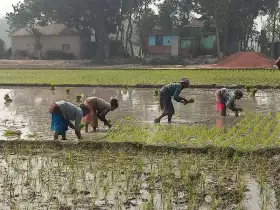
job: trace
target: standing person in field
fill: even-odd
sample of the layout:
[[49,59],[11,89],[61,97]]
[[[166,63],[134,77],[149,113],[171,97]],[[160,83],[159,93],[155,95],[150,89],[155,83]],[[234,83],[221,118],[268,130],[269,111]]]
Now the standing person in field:
[[[79,140],[81,139],[80,124],[83,117],[87,115],[90,111],[89,107],[87,105],[83,104],[82,104],[78,107],[75,105],[69,102],[63,101],[57,101],[51,105],[49,112],[51,113],[51,130],[54,131],[54,140],[58,139],[59,135],[62,135],[62,140],[66,140],[66,131],[68,130],[68,126],[76,131],[75,132],[75,133]],[[71,121],[75,121],[75,125],[73,125]]]
[[216,100],[216,109],[217,111],[221,111],[221,116],[226,116],[226,108],[228,108],[234,112],[235,112],[235,114],[238,118],[238,112],[242,111],[242,108],[237,108],[234,101],[239,100],[243,97],[243,92],[239,89],[233,91],[225,88],[223,88],[218,90],[217,90],[215,94]]
[[186,78],[182,78],[180,82],[177,82],[166,85],[161,88],[159,92],[160,106],[161,110],[163,110],[163,111],[162,115],[154,120],[155,123],[160,123],[161,119],[166,116],[168,116],[168,123],[171,123],[172,117],[175,113],[175,112],[171,98],[173,97],[173,99],[177,102],[183,103],[185,106],[188,102],[188,100],[180,96],[181,91],[186,88],[188,88],[190,83],[188,79]]
[[85,127],[85,131],[87,134],[88,130],[88,126],[91,125],[93,129],[94,133],[95,132],[98,126],[98,119],[105,123],[104,124],[104,125],[109,127],[109,130],[112,126],[108,121],[105,116],[109,113],[107,112],[113,111],[118,108],[118,100],[114,98],[109,101],[111,102],[106,102],[104,99],[96,97],[90,97],[85,100],[84,104],[88,105],[90,108],[90,112],[84,117]]

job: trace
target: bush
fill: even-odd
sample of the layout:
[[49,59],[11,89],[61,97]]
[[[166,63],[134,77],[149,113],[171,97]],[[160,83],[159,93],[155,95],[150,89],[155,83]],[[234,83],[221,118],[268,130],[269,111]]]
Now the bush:
[[15,52],[14,57],[19,58],[17,57],[24,58],[29,58],[29,55],[27,50],[19,50]]
[[183,59],[179,57],[176,57],[171,56],[167,57],[161,57],[153,58],[145,62],[145,64],[152,65],[184,65],[185,63],[184,59]]
[[5,53],[5,58],[7,58],[7,59],[11,57],[12,55],[12,48],[10,47]]
[[47,52],[45,58],[48,60],[73,60],[75,59],[75,55],[72,53],[67,53],[62,51],[56,50],[50,50],[48,51]]

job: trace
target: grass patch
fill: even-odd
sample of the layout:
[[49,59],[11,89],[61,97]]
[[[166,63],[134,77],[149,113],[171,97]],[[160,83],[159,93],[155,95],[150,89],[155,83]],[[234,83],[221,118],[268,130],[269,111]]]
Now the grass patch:
[[0,84],[50,84],[65,85],[70,84],[107,85],[120,85],[124,86],[129,85],[131,86],[136,85],[160,85],[172,82],[177,81],[182,77],[188,77],[191,81],[191,85],[215,84],[220,85],[246,85],[250,86],[259,85],[266,85],[275,86],[280,85],[280,75],[278,71],[272,70],[128,70],[53,70],[0,70]]
[[231,147],[244,152],[254,150],[270,148],[277,146],[279,146],[280,140],[279,134],[280,132],[280,114],[278,113],[275,115],[269,113],[265,116],[261,116],[253,113],[249,113],[233,127],[227,129],[221,128],[197,125],[192,126],[180,125],[146,125],[133,125],[121,124],[117,126],[109,132],[106,138],[108,141],[117,142],[124,142],[126,141],[131,142],[164,145],[189,147],[198,148],[209,146],[230,148]]

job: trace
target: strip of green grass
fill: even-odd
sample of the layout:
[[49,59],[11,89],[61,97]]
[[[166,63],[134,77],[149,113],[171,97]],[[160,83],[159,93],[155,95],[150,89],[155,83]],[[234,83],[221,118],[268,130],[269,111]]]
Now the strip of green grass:
[[216,84],[219,85],[266,85],[275,86],[280,85],[280,72],[273,70],[0,70],[0,84],[54,84],[58,85],[77,84],[102,85],[160,85],[172,82],[177,81],[182,77],[186,77],[190,79],[192,85]]

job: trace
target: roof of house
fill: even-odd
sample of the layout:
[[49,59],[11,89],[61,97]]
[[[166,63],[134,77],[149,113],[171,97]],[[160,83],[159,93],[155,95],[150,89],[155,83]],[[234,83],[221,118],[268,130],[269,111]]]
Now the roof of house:
[[[77,30],[73,28],[69,28],[63,24],[50,24],[48,25],[43,27],[39,26],[35,26],[34,28],[38,29],[41,34],[45,36],[79,36],[79,34]],[[32,35],[31,28],[29,28],[25,27],[27,28],[22,28],[16,31],[11,35],[13,36],[27,36]]]
[[[186,25],[185,24],[184,28],[189,27],[198,28],[202,28],[204,24],[205,23],[201,20],[195,20],[193,21],[192,21]],[[211,25],[209,26],[213,27],[215,26],[211,23]]]
[[180,32],[180,30],[178,29],[167,30],[159,29],[153,29],[152,31],[148,31],[144,32],[144,35],[168,35],[166,36],[170,35],[177,36],[175,35],[179,36]]

